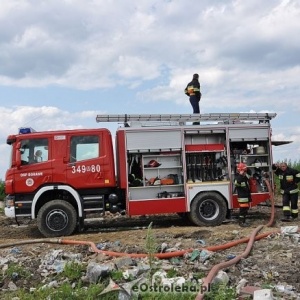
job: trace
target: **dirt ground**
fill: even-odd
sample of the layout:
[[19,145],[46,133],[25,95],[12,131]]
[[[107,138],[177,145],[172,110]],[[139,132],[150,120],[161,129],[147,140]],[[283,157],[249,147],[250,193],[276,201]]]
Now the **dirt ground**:
[[[237,211],[233,213],[232,219],[216,227],[200,227],[189,225],[187,221],[176,215],[148,216],[129,218],[122,216],[88,223],[85,231],[65,238],[69,240],[88,241],[96,244],[103,243],[118,243],[118,248],[109,250],[131,253],[145,253],[145,245],[148,226],[152,222],[152,232],[158,246],[165,242],[170,249],[175,247],[179,250],[192,249],[200,249],[205,242],[204,247],[220,245],[247,237],[257,226],[267,224],[270,218],[271,208],[266,206],[251,207],[249,215],[250,228],[240,228],[237,223]],[[247,280],[249,285],[254,285],[262,287],[268,285],[274,286],[278,285],[287,286],[300,294],[300,258],[299,243],[297,239],[285,236],[279,234],[281,227],[287,226],[298,225],[297,220],[286,224],[280,220],[281,214],[281,208],[276,208],[275,223],[272,228],[264,227],[258,234],[269,232],[270,236],[257,240],[254,245],[249,256],[237,264],[227,269],[231,284],[236,285],[243,277]],[[83,252],[87,255],[92,255],[89,251],[87,246],[79,245],[63,245],[43,243],[38,243],[37,239],[44,239],[39,232],[34,221],[28,221],[18,227],[14,220],[8,219],[2,214],[0,218],[0,257],[4,255],[4,251],[23,241],[29,244],[18,245],[24,254],[32,252],[38,260],[39,252],[52,249],[61,249],[75,253]],[[228,255],[240,255],[245,249],[248,244],[242,243],[234,247],[218,252],[202,269],[206,274],[217,263],[228,259]],[[195,272],[195,264],[185,264],[185,274],[191,271]],[[39,246],[34,247],[31,242]]]
[[[65,238],[66,239],[88,241],[96,243],[101,243],[109,241],[117,241],[121,244],[135,246],[142,250],[145,246],[145,240],[149,224],[152,223],[153,232],[155,236],[157,244],[165,242],[171,246],[180,242],[182,249],[187,249],[195,247],[197,239],[205,241],[206,246],[212,246],[224,242],[234,240],[233,231],[238,230],[239,237],[248,236],[256,226],[268,223],[270,216],[270,207],[256,207],[251,209],[248,218],[250,225],[248,228],[240,228],[237,223],[237,211],[233,213],[231,221],[225,221],[222,225],[215,227],[200,227],[191,225],[188,221],[175,214],[159,216],[144,216],[129,218],[125,216],[115,216],[113,215],[106,220],[96,220],[86,223],[84,231]],[[26,219],[18,226],[14,219],[9,219],[0,213],[0,240],[1,244],[13,243],[21,240],[44,239],[38,230],[35,221],[31,221]],[[275,229],[267,228],[263,231],[271,231]],[[277,225],[282,224],[277,217]]]

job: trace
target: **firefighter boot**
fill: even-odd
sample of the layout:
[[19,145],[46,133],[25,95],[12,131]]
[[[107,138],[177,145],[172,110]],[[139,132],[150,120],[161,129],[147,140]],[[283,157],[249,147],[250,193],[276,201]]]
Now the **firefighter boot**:
[[239,226],[242,227],[249,227],[249,225],[250,224],[246,223],[246,219],[243,215],[243,217],[240,217],[239,220]]
[[289,215],[284,215],[282,219],[280,220],[284,222],[289,222],[293,221],[293,218]]

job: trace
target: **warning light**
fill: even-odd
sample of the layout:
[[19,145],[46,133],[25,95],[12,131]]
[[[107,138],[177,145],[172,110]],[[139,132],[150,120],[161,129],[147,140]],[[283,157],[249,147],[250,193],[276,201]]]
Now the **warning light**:
[[22,127],[20,128],[19,129],[19,134],[26,134],[36,132],[33,128],[29,127]]

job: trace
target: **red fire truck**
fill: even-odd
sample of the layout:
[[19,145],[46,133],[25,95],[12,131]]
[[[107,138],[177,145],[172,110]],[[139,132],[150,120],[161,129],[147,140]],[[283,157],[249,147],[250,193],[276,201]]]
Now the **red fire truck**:
[[[218,114],[184,115],[97,115],[96,122],[119,122],[123,124],[116,130],[115,145],[110,131],[104,128],[35,132],[29,128],[21,128],[19,134],[7,136],[7,144],[11,145],[11,162],[5,178],[6,203],[5,212],[6,216],[15,218],[18,223],[24,218],[36,219],[38,228],[45,237],[65,236],[70,235],[76,230],[84,228],[84,221],[95,216],[105,217],[106,212],[125,214],[129,216],[176,213],[200,226],[216,226],[222,223],[231,210],[238,207],[237,196],[234,189],[233,180],[237,163],[242,162],[246,164],[251,173],[252,206],[268,200],[270,196],[263,179],[264,174],[269,174],[269,179],[272,185],[273,179],[271,170],[272,158],[272,149],[270,120],[277,114],[263,113],[222,113]],[[200,121],[200,126],[191,123]]]

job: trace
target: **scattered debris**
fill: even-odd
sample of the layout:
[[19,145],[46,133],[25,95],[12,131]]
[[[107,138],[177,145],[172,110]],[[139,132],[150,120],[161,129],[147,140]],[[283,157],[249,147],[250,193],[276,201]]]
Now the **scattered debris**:
[[[148,280],[151,268],[147,258],[115,257],[109,256],[104,253],[93,253],[87,246],[42,244],[15,246],[0,249],[0,267],[2,274],[7,274],[7,270],[14,264],[28,271],[31,276],[28,280],[24,280],[21,270],[16,269],[7,276],[3,275],[0,284],[0,296],[24,287],[32,292],[36,289],[37,283],[43,283],[43,288],[50,287],[58,287],[67,279],[55,276],[64,270],[65,265],[69,262],[78,262],[84,266],[82,280],[87,284],[100,282],[103,278],[110,278],[110,283],[102,293],[118,292],[118,299],[128,300],[132,297],[132,286],[138,286]],[[300,299],[300,276],[298,272],[300,265],[300,254],[298,250],[300,239],[297,225],[265,229],[271,233],[266,237],[256,242],[253,249],[248,257],[240,260],[237,264],[219,272],[213,283],[219,282],[235,288],[240,297],[249,295],[253,299]],[[170,253],[186,249],[190,249],[185,255],[159,260],[154,266],[156,271],[153,277],[165,287],[180,285],[201,285],[202,280],[208,273],[213,266],[223,261],[231,260],[244,251],[246,244],[240,244],[232,248],[216,252],[209,251],[203,247],[214,245],[221,245],[248,235],[255,227],[237,230],[234,223],[221,225],[218,229],[179,225],[167,227],[163,219],[163,227],[156,226],[155,231],[160,253]],[[130,227],[130,234],[123,231],[111,232],[94,232],[72,236],[78,240],[87,240],[94,241],[99,250],[128,253],[145,253],[145,239],[147,227],[135,226],[134,235]],[[0,236],[2,244],[22,239],[40,238],[30,225],[26,228],[16,228],[8,227],[8,221],[0,218],[0,226],[4,226]],[[112,274],[120,272],[120,279],[112,280]],[[253,223],[258,225],[261,221],[258,216]],[[117,220],[113,218],[114,226],[118,225]],[[124,220],[121,227],[124,228]],[[267,208],[258,208],[262,210]]]

